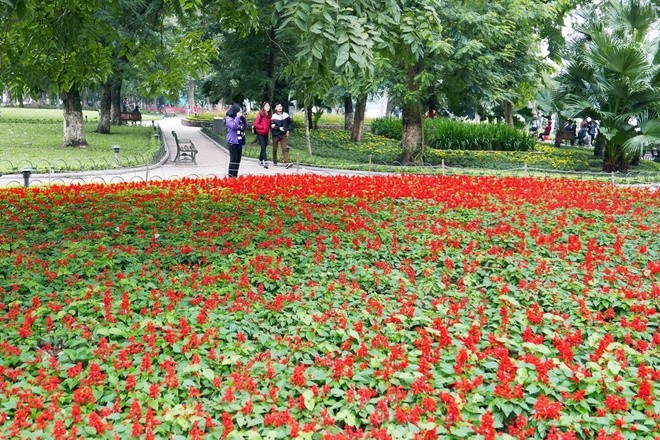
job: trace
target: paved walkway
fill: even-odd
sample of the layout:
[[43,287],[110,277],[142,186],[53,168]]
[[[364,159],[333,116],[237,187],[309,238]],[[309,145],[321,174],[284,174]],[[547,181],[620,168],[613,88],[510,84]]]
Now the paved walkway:
[[[226,177],[228,171],[229,155],[227,150],[209,137],[202,133],[201,128],[181,125],[181,118],[168,118],[157,121],[161,128],[168,151],[168,153],[159,164],[136,168],[48,174],[34,174],[30,176],[30,186],[64,183],[111,183],[125,181],[166,180],[188,177]],[[363,175],[369,173],[305,167],[294,164],[291,168],[287,169],[281,164],[273,166],[271,161],[268,169],[259,166],[256,159],[243,157],[239,169],[239,175],[265,175],[307,173],[329,175]],[[172,134],[172,130],[176,131],[178,137],[191,139],[198,151],[196,158],[197,165],[188,162],[173,163],[176,152],[176,145]],[[0,176],[0,187],[23,185],[23,177],[19,174]],[[269,149],[269,156],[273,153]]]

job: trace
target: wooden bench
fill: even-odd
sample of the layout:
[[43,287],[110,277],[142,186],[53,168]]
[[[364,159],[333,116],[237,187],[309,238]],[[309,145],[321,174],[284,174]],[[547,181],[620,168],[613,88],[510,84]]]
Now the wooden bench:
[[140,126],[142,121],[141,113],[139,112],[122,112],[121,111],[120,116],[121,121],[125,121],[140,122]]
[[184,160],[184,159],[189,160],[196,165],[196,156],[198,152],[192,141],[189,139],[179,139],[175,131],[171,131],[176,143],[177,150],[174,162],[178,162]]
[[164,117],[175,117],[176,115],[176,111],[175,111],[172,109],[171,108],[168,112],[168,109],[163,108],[161,111]]
[[566,131],[560,130],[555,133],[555,146],[558,147],[565,141],[566,143],[570,142],[571,146],[575,144],[576,138],[575,133],[571,131]]

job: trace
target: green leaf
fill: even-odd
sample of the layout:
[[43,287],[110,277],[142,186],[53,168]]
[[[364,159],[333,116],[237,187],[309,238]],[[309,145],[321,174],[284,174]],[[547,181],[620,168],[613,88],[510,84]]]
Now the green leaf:
[[314,392],[311,390],[305,390],[302,394],[304,400],[304,404],[307,409],[311,411],[312,411],[315,405],[315,399]]
[[618,375],[621,370],[621,366],[617,362],[613,361],[609,361],[607,365],[608,370],[614,375]]
[[204,368],[201,372],[202,376],[206,378],[207,380],[212,382],[215,378],[215,374],[214,371],[208,368]]
[[524,342],[524,343],[520,344],[524,347],[527,348],[532,351],[542,353],[540,354],[550,355],[551,352],[549,348],[541,344],[537,344]]

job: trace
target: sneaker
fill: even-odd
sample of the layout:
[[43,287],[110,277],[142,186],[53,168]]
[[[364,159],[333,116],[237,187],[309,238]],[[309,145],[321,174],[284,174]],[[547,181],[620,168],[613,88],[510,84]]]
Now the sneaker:
[[285,166],[286,169],[288,169],[292,167],[293,165],[293,163],[287,163]]
[[266,170],[267,169],[269,168],[267,163],[265,161],[263,166]]

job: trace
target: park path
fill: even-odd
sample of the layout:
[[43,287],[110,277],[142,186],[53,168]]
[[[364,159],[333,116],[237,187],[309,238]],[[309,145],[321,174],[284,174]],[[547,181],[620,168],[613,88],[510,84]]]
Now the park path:
[[[47,174],[31,174],[30,179],[30,186],[57,184],[80,183],[110,183],[127,181],[164,180],[178,179],[189,177],[195,178],[212,177],[227,177],[229,157],[227,149],[220,145],[202,132],[200,127],[191,127],[181,124],[181,117],[163,119],[155,122],[161,127],[168,153],[160,163],[138,168],[121,168],[109,170]],[[256,159],[243,157],[240,166],[239,175],[259,175],[296,174],[300,173],[330,175],[363,175],[369,173],[305,167],[295,165],[287,169],[281,164],[275,167],[271,163],[268,169],[259,166]],[[186,138],[192,140],[198,151],[196,158],[197,165],[188,162],[173,163],[176,152],[176,143],[171,133],[174,129],[180,139]],[[15,186],[21,186],[24,182],[23,177],[19,174],[0,176],[0,187]],[[269,156],[273,153],[269,150]]]

